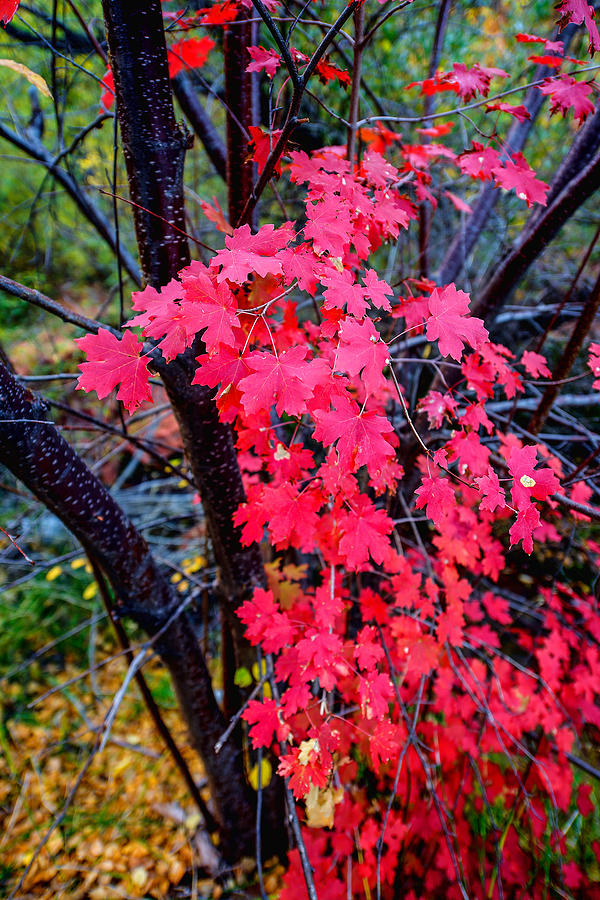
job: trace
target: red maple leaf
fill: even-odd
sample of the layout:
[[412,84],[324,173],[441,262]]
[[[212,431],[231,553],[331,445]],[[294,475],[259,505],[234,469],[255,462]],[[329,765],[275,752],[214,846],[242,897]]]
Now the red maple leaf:
[[499,111],[505,112],[511,115],[521,122],[531,118],[530,113],[528,109],[522,104],[517,106],[504,102],[498,102],[487,104],[485,108],[486,112]]
[[265,71],[268,77],[272,78],[281,64],[281,58],[279,53],[272,49],[266,49],[261,46],[250,46],[246,48],[253,61],[246,67],[246,72],[256,72]]
[[317,493],[309,489],[301,491],[287,482],[277,487],[266,486],[263,495],[263,502],[270,535],[276,549],[289,546],[293,546],[304,552],[312,551],[316,531],[319,524],[317,513],[323,502],[322,497]]
[[250,724],[249,734],[254,749],[261,747],[270,748],[275,735],[278,740],[285,740],[290,731],[289,726],[280,721],[277,705],[273,699],[266,698],[261,701],[250,700],[241,717]]
[[247,415],[251,415],[263,409],[268,409],[276,402],[276,410],[279,415],[286,411],[289,415],[301,415],[305,410],[307,400],[313,396],[314,387],[319,377],[316,369],[311,369],[310,363],[304,361],[308,351],[307,346],[296,346],[277,355],[268,352],[254,351],[246,356],[247,366],[254,371],[239,382],[239,387],[242,393],[242,401]]
[[237,315],[237,305],[234,295],[225,283],[215,284],[213,275],[201,262],[195,261],[182,271],[183,300],[180,305],[182,319],[190,342],[196,333],[202,332],[202,339],[209,352],[221,345],[235,347],[240,333]]
[[570,22],[577,24],[585,24],[589,35],[589,51],[590,55],[599,50],[600,50],[600,36],[595,21],[595,14],[594,7],[584,0],[560,0],[556,7],[561,15],[559,22],[560,29],[562,29]]
[[292,643],[295,630],[286,613],[280,611],[271,591],[266,591],[261,588],[255,588],[252,600],[245,601],[235,612],[246,627],[246,633],[251,643],[255,646],[260,644],[266,653],[278,653],[287,645]]
[[588,365],[592,371],[595,377],[593,384],[594,388],[600,389],[600,344],[592,343],[589,348],[589,352]]
[[14,15],[19,5],[20,0],[0,0],[0,19],[5,25],[9,23]]
[[382,372],[388,361],[388,348],[382,341],[370,318],[360,322],[350,317],[346,317],[340,329],[340,344],[336,356],[336,368],[347,371],[351,375],[356,375],[362,371],[362,381],[368,393],[373,393],[386,382]]
[[564,118],[569,109],[573,108],[574,116],[581,124],[595,108],[594,103],[587,98],[592,91],[592,86],[586,82],[580,82],[563,72],[559,78],[547,78],[539,88],[542,93],[551,97],[551,103],[550,110],[551,114],[561,112]]
[[112,70],[108,67],[101,81],[103,89],[100,99],[101,108],[108,112],[111,108],[114,102],[115,94],[114,80]]
[[78,365],[81,371],[77,387],[87,392],[94,390],[101,399],[107,396],[117,385],[121,385],[116,397],[122,402],[131,414],[143,401],[152,399],[149,383],[148,358],[141,355],[143,347],[137,336],[131,332],[125,332],[121,339],[106,329],[99,329],[98,334],[89,334],[76,340],[77,345],[87,354],[87,361]]
[[225,249],[219,251],[211,260],[210,266],[214,268],[222,267],[216,278],[219,283],[226,279],[242,285],[252,271],[263,277],[269,274],[278,275],[282,273],[282,262],[273,255],[293,238],[293,223],[289,222],[277,229],[271,224],[263,225],[256,234],[252,234],[250,226],[246,224],[236,229],[232,235],[225,238]]
[[387,418],[378,414],[374,411],[361,411],[357,403],[346,394],[334,399],[335,410],[325,412],[319,411],[315,412],[316,425],[313,436],[325,446],[331,446],[336,440],[340,466],[354,472],[365,464],[371,474],[375,474],[395,452],[390,443],[383,435],[393,433],[393,427]]
[[384,651],[379,642],[378,634],[375,628],[366,624],[356,635],[354,643],[353,654],[359,667],[367,672],[375,669],[377,663],[381,661],[385,655]]
[[237,2],[231,2],[231,0],[226,0],[222,3],[216,3],[211,7],[198,10],[199,20],[201,24],[208,25],[223,25],[231,23],[236,19],[241,7]]
[[[261,174],[265,166],[272,149],[276,144],[282,132],[281,130],[276,130],[269,132],[262,131],[262,128],[255,126],[249,126],[249,130],[252,140],[249,145],[251,156],[253,160],[257,163],[258,173]],[[281,176],[281,160],[279,160],[275,166],[275,172]]]
[[213,196],[214,207],[206,201],[200,201],[200,205],[206,218],[213,222],[218,230],[226,234],[231,235],[233,234],[233,229],[227,220],[219,203],[216,197]]
[[328,57],[324,57],[318,63],[315,71],[319,79],[323,84],[327,84],[332,80],[337,80],[340,85],[347,87],[351,82],[350,74],[330,61]]
[[181,70],[199,68],[204,65],[211,51],[215,46],[215,42],[210,37],[205,36],[201,38],[185,38],[171,45],[168,50],[169,75],[173,79]]
[[348,512],[341,511],[339,517],[338,524],[341,535],[339,546],[339,552],[345,559],[346,565],[353,569],[358,570],[369,560],[369,554],[376,563],[381,564],[389,553],[389,535],[393,528],[393,522],[382,509],[377,509],[368,497],[360,493],[353,499]]
[[380,720],[382,721],[377,721],[372,733],[369,738],[369,750],[375,771],[379,771],[382,766],[397,759],[405,735],[402,728],[387,719]]
[[521,199],[526,201],[528,208],[534,203],[540,203],[542,207],[546,205],[546,196],[548,189],[548,185],[536,177],[535,173],[530,167],[521,153],[515,153],[512,160],[508,159],[504,160],[504,164],[494,168],[493,173],[498,184],[506,190],[515,189],[517,196]]
[[438,340],[439,351],[442,356],[451,356],[459,362],[466,342],[476,350],[488,340],[488,333],[481,319],[469,316],[469,295],[462,291],[456,289],[456,284],[452,283],[442,288],[435,288],[429,300],[430,316],[428,320],[426,334],[428,341]]

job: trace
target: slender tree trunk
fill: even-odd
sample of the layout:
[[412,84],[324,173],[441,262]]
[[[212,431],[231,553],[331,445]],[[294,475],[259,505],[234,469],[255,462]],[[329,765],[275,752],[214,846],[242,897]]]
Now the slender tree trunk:
[[[103,0],[124,154],[128,173],[131,199],[135,205],[135,222],[143,273],[147,282],[157,287],[166,283],[189,262],[189,249],[184,232],[183,168],[187,139],[176,123],[170,86],[161,5],[157,0],[146,3],[141,16],[139,4],[130,0]],[[159,369],[180,427],[186,455],[202,500],[226,603],[232,611],[251,594],[255,586],[265,584],[264,569],[258,546],[242,547],[239,530],[232,523],[234,513],[245,498],[237,457],[230,427],[221,423],[213,399],[214,391],[191,383],[195,368],[195,357],[202,349],[198,346]],[[230,616],[231,625],[241,641],[241,626],[236,616]],[[243,31],[246,25],[233,31]]]
[[[251,195],[257,167],[249,159],[250,126],[257,124],[257,96],[258,86],[256,76],[246,71],[250,59],[246,47],[257,44],[257,26],[254,21],[256,14],[253,9],[240,11],[234,25],[226,27],[224,37],[225,100],[227,109],[227,173],[229,220],[234,227],[239,223],[247,202]],[[249,224],[254,228],[256,221],[255,210]]]

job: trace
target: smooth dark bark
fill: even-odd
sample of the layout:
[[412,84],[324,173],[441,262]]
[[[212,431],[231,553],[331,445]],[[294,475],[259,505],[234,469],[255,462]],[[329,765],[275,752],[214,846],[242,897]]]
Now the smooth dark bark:
[[189,251],[186,238],[178,229],[185,232],[185,220],[183,194],[183,173],[185,154],[190,142],[189,136],[176,120],[172,100],[162,14],[160,3],[152,2],[140,4],[131,0],[102,0],[124,157],[128,175],[131,199],[134,204],[134,219],[144,281],[155,286],[164,285],[183,267],[189,263]]
[[[47,508],[57,515],[99,564],[111,585],[119,612],[132,618],[150,635],[155,634],[175,612],[181,602],[159,569],[145,541],[106,489],[47,419],[47,404],[20,384],[5,366],[0,365],[0,462],[28,487]],[[230,861],[252,852],[254,817],[251,798],[243,777],[243,764],[239,748],[229,741],[218,756],[214,752],[214,746],[227,725],[215,699],[210,678],[191,622],[184,610],[157,641],[157,648],[171,675],[182,710],[188,724],[192,743],[203,759],[221,829],[221,853]]]
[[[184,231],[183,165],[187,139],[176,124],[170,85],[161,6],[157,0],[145,4],[142,11],[133,0],[104,0],[108,41],[114,75],[118,113],[132,202],[152,212],[136,208],[136,229],[144,277],[153,286],[163,285],[190,261],[186,235],[168,226],[169,221]],[[264,568],[258,547],[242,547],[240,529],[233,527],[233,516],[245,496],[231,429],[219,421],[212,390],[191,384],[199,345],[194,352],[190,350],[172,363],[162,365],[159,369],[180,428],[185,449],[203,504],[225,600],[231,611],[250,596],[255,586],[265,584]],[[241,636],[241,627],[237,617],[231,617],[232,625]]]
[[[249,157],[249,127],[256,124],[258,105],[256,76],[246,71],[250,57],[246,47],[257,44],[257,28],[255,23],[249,20],[255,18],[254,10],[241,10],[234,25],[225,28],[224,46],[225,100],[227,111],[226,135],[227,151],[227,175],[229,220],[233,226],[241,223],[242,214],[253,191],[256,167]],[[252,228],[255,224],[255,215],[248,221]]]

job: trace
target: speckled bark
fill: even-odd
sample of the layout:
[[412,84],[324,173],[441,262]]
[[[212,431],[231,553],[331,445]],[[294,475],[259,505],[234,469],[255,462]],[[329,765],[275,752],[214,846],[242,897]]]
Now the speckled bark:
[[161,6],[156,2],[139,3],[135,0],[102,0],[111,67],[113,72],[123,151],[128,174],[131,198],[134,203],[134,218],[143,274],[146,282],[163,285],[190,260],[186,238],[168,224],[185,230],[183,191],[183,173],[185,153],[189,143],[189,135],[176,121],[172,100]]
[[[103,0],[111,66],[114,74],[117,108],[132,201],[158,215],[159,219],[141,210],[136,210],[136,230],[145,281],[155,286],[163,285],[190,261],[186,237],[168,226],[164,219],[184,230],[183,169],[186,137],[176,124],[170,86],[161,6],[158,0],[151,0],[142,6],[129,0]],[[241,543],[241,530],[233,526],[233,517],[245,496],[231,428],[219,421],[212,390],[191,384],[202,344],[198,344],[169,364],[157,366],[179,425],[187,459],[200,494],[219,574],[220,594],[228,628],[232,634],[236,663],[248,664],[249,648],[234,610],[252,595],[254,587],[265,584],[264,566],[258,546],[244,547]],[[249,41],[253,26],[236,27],[235,55],[229,54],[231,78],[242,87],[238,92],[230,87],[228,97],[245,127],[252,122],[252,80],[245,72],[248,60],[243,40]],[[227,133],[236,135],[228,144],[228,173],[230,195],[243,205],[252,186],[253,165],[246,164],[247,140],[237,126]],[[286,848],[286,836],[281,824],[281,798],[270,801],[270,789],[265,800],[264,847],[274,854]],[[247,827],[240,818],[239,829]]]
[[[248,137],[249,126],[256,124],[257,100],[257,80],[253,74],[246,71],[250,57],[246,47],[257,44],[257,27],[255,23],[243,19],[255,19],[256,15],[252,9],[240,11],[234,25],[226,28],[224,36],[225,101],[228,110],[227,121],[227,171],[229,220],[233,225],[240,224],[242,213],[252,192],[256,169],[255,165],[249,160]],[[249,225],[255,226],[255,213]]]
[[[160,571],[145,541],[109,493],[46,417],[46,404],[21,385],[4,365],[0,365],[0,461],[35,494],[46,507],[56,514],[100,564],[111,584],[117,605],[150,634],[155,633],[178,606],[180,600]],[[221,850],[226,858],[233,860],[252,852],[254,840],[254,818],[252,798],[244,781],[241,753],[234,743],[228,742],[217,758],[212,748],[227,726],[215,699],[210,678],[191,623],[184,611],[157,642],[158,651],[170,672],[190,732],[192,743],[204,761],[218,820],[221,825]]]
[[[157,0],[144,4],[143,8],[131,0],[104,0],[103,5],[117,100],[117,107],[132,202],[146,207],[161,218],[136,211],[136,230],[145,281],[156,286],[163,285],[189,262],[189,248],[185,236],[170,228],[163,218],[184,228],[183,165],[186,142],[175,120],[168,70],[161,6]],[[230,426],[220,424],[211,389],[191,385],[199,346],[195,352],[189,351],[170,364],[161,367],[160,372],[179,424],[185,449],[203,504],[221,578],[221,585],[227,605],[233,610],[250,595],[254,586],[264,584],[264,569],[258,547],[245,548],[240,543],[240,530],[232,526],[233,515],[245,497]],[[232,618],[233,626],[240,626],[237,618]]]

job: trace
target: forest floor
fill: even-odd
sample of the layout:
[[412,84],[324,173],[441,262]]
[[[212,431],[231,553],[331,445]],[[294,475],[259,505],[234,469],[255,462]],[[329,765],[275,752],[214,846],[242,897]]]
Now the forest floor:
[[[110,709],[124,682],[128,665],[109,640],[99,638],[93,676],[74,658],[31,665],[22,680],[6,679],[0,685],[0,896],[22,898],[59,898],[101,900],[113,898],[219,897],[223,895],[257,896],[252,889],[254,862],[249,860],[217,882],[208,876],[214,851],[179,772],[162,743],[133,683],[127,687],[104,750],[93,755]],[[183,753],[197,783],[203,785],[203,771],[196,757],[186,747],[186,735],[166,675],[158,661],[152,661],[144,671],[165,720]],[[274,865],[267,872],[267,890],[276,892],[283,869]],[[206,801],[211,803],[205,786],[202,791]],[[16,887],[30,865],[20,887]]]

